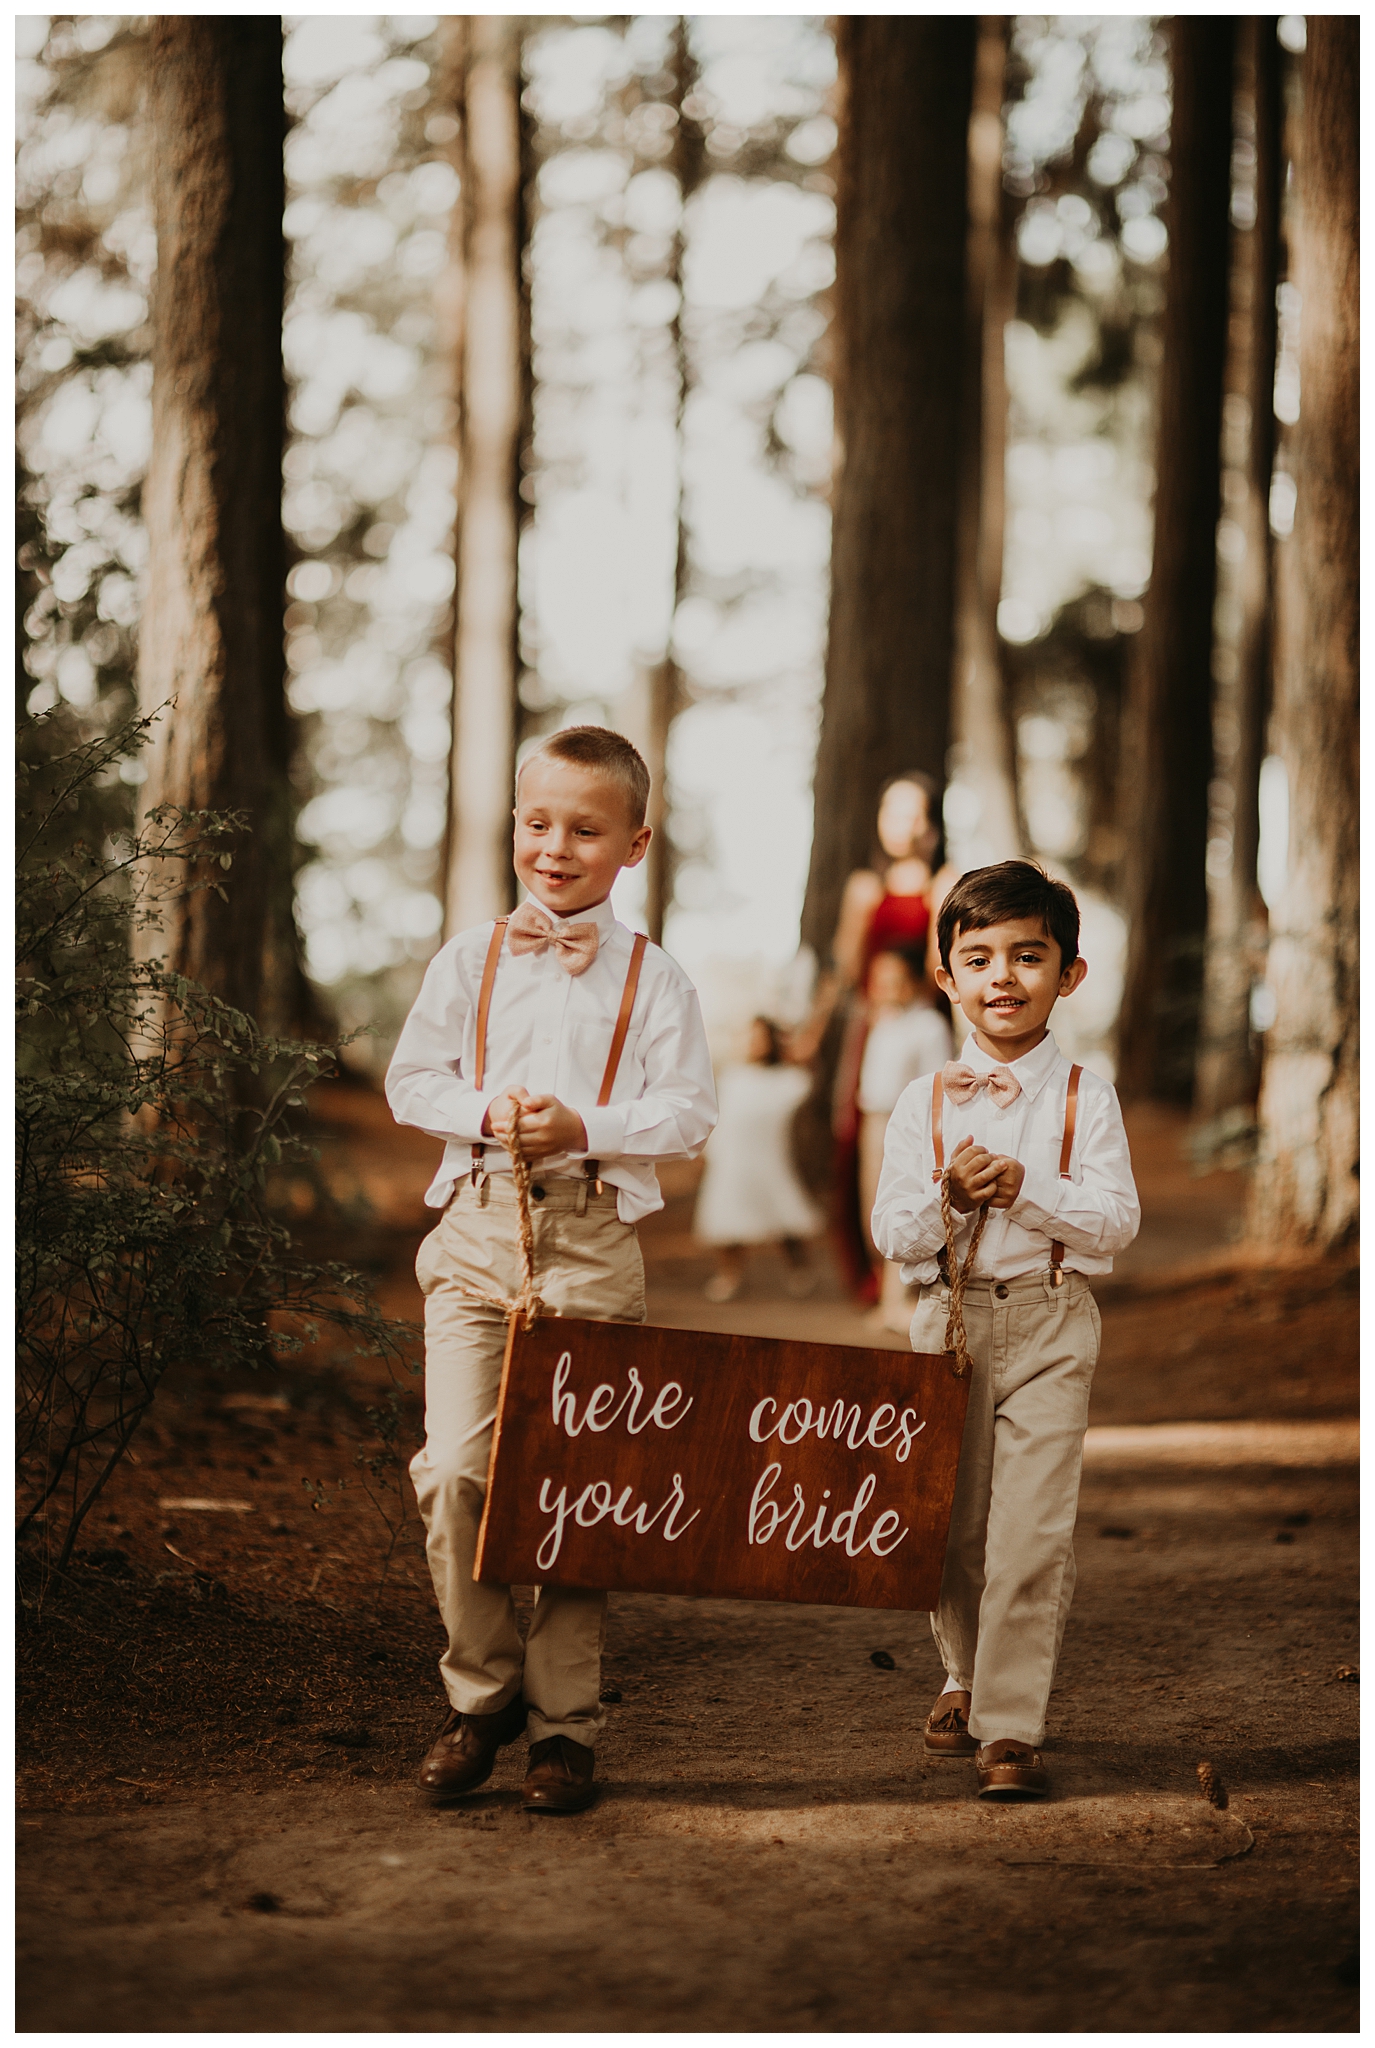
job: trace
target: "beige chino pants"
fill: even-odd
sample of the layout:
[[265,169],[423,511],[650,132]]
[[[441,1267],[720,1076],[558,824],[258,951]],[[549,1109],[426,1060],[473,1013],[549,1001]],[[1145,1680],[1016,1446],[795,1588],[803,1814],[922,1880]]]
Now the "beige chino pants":
[[[496,1712],[523,1690],[529,1706],[528,1734],[533,1742],[560,1734],[592,1747],[606,1719],[598,1699],[606,1594],[560,1587],[539,1588],[527,1640],[520,1641],[510,1587],[475,1582],[472,1575],[507,1333],[507,1318],[466,1298],[462,1287],[514,1299],[520,1284],[518,1213],[511,1177],[495,1174],[474,1187],[466,1177],[419,1251],[415,1270],[426,1299],[426,1438],[409,1466],[426,1532],[428,1563],[449,1643],[439,1666],[450,1704],[462,1713]],[[599,1195],[570,1178],[539,1180],[542,1196],[533,1202],[536,1289],[552,1312],[597,1320],[641,1322],[645,1314],[643,1264],[634,1227],[618,1219],[614,1188]]]
[[[964,1312],[971,1363],[971,1388],[939,1603],[931,1625],[948,1675],[972,1693],[969,1728],[981,1743],[1010,1737],[1036,1746],[1044,1739],[1046,1711],[1076,1579],[1073,1545],[1089,1394],[1099,1346],[1100,1315],[1085,1277],[1068,1272],[1057,1290],[1047,1274],[1000,1283],[970,1282]],[[943,1283],[923,1287],[910,1330],[914,1351],[942,1352],[949,1296]]]

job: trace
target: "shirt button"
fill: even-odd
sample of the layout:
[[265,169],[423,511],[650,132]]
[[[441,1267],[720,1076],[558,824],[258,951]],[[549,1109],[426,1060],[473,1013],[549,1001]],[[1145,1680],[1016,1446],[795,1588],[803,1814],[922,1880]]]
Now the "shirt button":
[[995,1285],[993,1292],[996,1298],[1000,1300],[1007,1300],[1009,1293],[1009,1289],[1004,1283],[999,1283]]

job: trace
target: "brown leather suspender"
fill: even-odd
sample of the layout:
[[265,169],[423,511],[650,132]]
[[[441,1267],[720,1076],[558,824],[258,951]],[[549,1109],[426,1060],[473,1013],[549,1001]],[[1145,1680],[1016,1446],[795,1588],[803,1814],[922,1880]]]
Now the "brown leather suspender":
[[[1067,1087],[1065,1118],[1060,1158],[1059,1177],[1068,1181],[1077,1119],[1077,1098],[1082,1067],[1076,1064],[1071,1066]],[[933,1077],[931,1128],[931,1142],[933,1159],[932,1181],[939,1184],[944,1172],[943,1131],[943,1079],[941,1070],[937,1070]],[[1053,1283],[1058,1288],[1063,1282],[1064,1244],[1057,1240],[1052,1242],[1050,1266]]]
[[933,1077],[933,1092],[931,1126],[931,1135],[934,1164],[932,1174],[932,1183],[938,1183],[942,1178],[944,1170],[944,1160],[942,1126],[943,1100],[943,1074],[938,1068]]
[[608,1106],[628,1031],[648,940],[642,932],[635,937],[620,1006],[606,1066],[597,1100],[597,1107]]
[[[627,1037],[648,940],[646,934],[636,934],[610,1049],[597,1100],[597,1107],[608,1106]],[[487,1026],[497,968],[509,919],[496,920],[485,959],[476,1016],[476,1040],[474,1064],[474,1088],[481,1089],[485,1075]],[[486,1147],[477,1142],[472,1148],[472,1175],[475,1182]],[[588,1180],[598,1180],[599,1161],[590,1159],[583,1164]]]
[[[474,1070],[474,1088],[481,1090],[485,1073],[487,1026],[497,967],[509,919],[502,918],[495,921],[485,960],[476,1015],[476,1040]],[[472,1178],[475,1186],[479,1169],[486,1147],[479,1141],[472,1146],[471,1160]]]
[[[1070,1179],[1070,1166],[1077,1116],[1077,1095],[1082,1068],[1078,1065],[1072,1065],[1068,1081],[1064,1128],[1060,1159],[1059,1177],[1063,1180]],[[1051,1244],[1051,1268],[1053,1284],[1058,1288],[1063,1282],[1064,1244],[1057,1240]]]

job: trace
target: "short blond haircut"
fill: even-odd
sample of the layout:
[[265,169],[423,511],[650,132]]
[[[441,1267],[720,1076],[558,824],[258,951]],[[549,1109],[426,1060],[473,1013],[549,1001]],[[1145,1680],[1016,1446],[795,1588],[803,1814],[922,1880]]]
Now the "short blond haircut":
[[636,827],[644,825],[651,785],[650,772],[638,751],[623,735],[599,726],[586,725],[562,729],[543,738],[521,762],[521,772],[538,758],[566,762],[603,775],[617,784],[626,799],[631,822]]

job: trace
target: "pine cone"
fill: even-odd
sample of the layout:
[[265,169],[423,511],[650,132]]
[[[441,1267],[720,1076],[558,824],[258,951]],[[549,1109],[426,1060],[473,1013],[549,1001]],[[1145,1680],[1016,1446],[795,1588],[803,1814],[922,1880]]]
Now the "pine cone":
[[1217,1809],[1225,1810],[1229,1804],[1226,1786],[1209,1761],[1203,1759],[1197,1766],[1197,1774],[1201,1796]]

